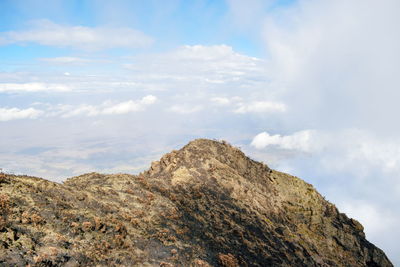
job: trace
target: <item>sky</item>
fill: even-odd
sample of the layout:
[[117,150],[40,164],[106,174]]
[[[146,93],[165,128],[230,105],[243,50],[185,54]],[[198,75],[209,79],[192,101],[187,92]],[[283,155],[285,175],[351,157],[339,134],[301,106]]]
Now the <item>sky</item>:
[[398,122],[400,91],[400,2],[396,0],[341,0],[333,1],[299,0],[156,1],[56,0],[0,0],[0,168],[7,172],[37,176],[60,182],[69,177],[92,171],[107,173],[122,172],[136,174],[148,168],[152,162],[173,149],[178,149],[194,138],[223,139],[240,148],[252,158],[263,162],[271,167],[297,176],[314,185],[321,194],[349,216],[357,219],[364,225],[367,238],[385,251],[394,264],[400,265],[400,247],[396,244],[400,237],[400,150],[400,126]]

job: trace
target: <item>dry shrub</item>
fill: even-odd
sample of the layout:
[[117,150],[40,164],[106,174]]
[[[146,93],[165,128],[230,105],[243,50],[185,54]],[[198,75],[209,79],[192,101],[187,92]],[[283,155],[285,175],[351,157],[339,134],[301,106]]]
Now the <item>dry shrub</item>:
[[7,225],[7,220],[5,219],[1,216],[0,219],[0,231],[4,229]]
[[107,229],[107,225],[104,223],[103,222],[99,217],[95,217],[93,218],[94,220],[94,228],[96,231],[100,231],[101,233],[105,233]]
[[29,212],[25,211],[24,213],[23,211],[22,217],[21,219],[22,223],[28,224],[32,223],[36,225],[42,224],[46,223],[45,222],[44,218],[39,215],[35,213],[31,214]]
[[2,172],[1,171],[1,167],[0,169],[0,184],[3,183],[8,183],[9,181],[7,178],[6,174]]
[[155,199],[154,194],[150,193],[152,192],[147,192],[146,196],[147,198],[150,202],[154,200]]
[[218,258],[221,265],[225,267],[239,267],[239,264],[236,258],[231,254],[230,253],[226,254],[220,254],[222,253],[218,254]]
[[9,197],[6,195],[2,194],[1,196],[0,194],[0,214],[8,214],[10,209],[10,204]]
[[150,189],[150,185],[146,179],[142,176],[138,176],[137,179],[140,185],[141,184],[144,188],[149,189]]
[[119,221],[115,227],[115,232],[116,232],[124,238],[127,236],[128,232],[126,226],[122,223],[120,222]]
[[112,247],[110,243],[104,240],[103,240],[99,243],[95,243],[94,246],[95,250],[98,251],[103,254],[108,252]]
[[45,222],[44,218],[39,215],[35,213],[31,215],[30,218],[32,223],[36,225],[40,224],[44,224]]
[[200,259],[195,259],[192,264],[191,267],[213,267],[205,261]]
[[187,233],[188,231],[189,233],[189,228],[185,227],[181,228],[180,228],[176,230],[176,234],[179,235],[183,235]]
[[92,223],[90,221],[86,221],[82,223],[82,227],[83,231],[88,231],[92,229]]
[[124,236],[122,235],[118,234],[114,236],[113,242],[116,248],[117,247],[123,247],[125,244]]
[[174,267],[174,265],[170,263],[166,262],[161,262],[160,265],[160,267]]
[[6,195],[0,195],[0,230],[1,230],[7,226],[8,222],[8,216],[10,212],[10,204],[9,197]]
[[145,213],[144,211],[140,210],[136,210],[132,212],[132,215],[135,217],[140,218],[144,217]]
[[160,240],[162,242],[176,242],[177,240],[177,238],[173,235],[171,233],[168,229],[163,229],[154,235],[158,240]]
[[133,189],[129,188],[125,190],[125,193],[132,194],[133,195],[135,193]]
[[56,247],[44,247],[38,255],[33,258],[35,265],[33,266],[55,266],[54,264],[54,260],[55,260],[59,252],[58,248]]
[[73,228],[78,228],[79,227],[79,223],[75,222],[73,222],[69,225]]

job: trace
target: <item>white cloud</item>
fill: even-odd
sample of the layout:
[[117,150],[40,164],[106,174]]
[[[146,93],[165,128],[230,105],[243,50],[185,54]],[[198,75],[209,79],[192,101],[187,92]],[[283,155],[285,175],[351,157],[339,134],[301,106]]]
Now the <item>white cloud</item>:
[[286,105],[282,103],[277,102],[263,101],[253,101],[255,102],[245,103],[240,103],[238,104],[238,108],[233,111],[236,113],[241,113],[239,114],[250,113],[260,113],[281,112],[285,112],[287,109]]
[[31,82],[33,83],[0,83],[0,92],[14,93],[23,92],[42,92],[47,91],[62,92],[71,91],[71,87],[67,85],[63,84],[41,83],[35,82]]
[[[266,74],[266,66],[263,60],[237,53],[231,47],[224,45],[206,46],[198,45],[196,46],[184,46],[159,54],[145,54],[123,58],[69,57],[41,58],[45,61],[60,65],[51,74],[46,72],[45,68],[41,71],[13,73],[0,73],[0,78],[4,85],[0,85],[0,91],[14,91],[18,90],[31,91],[49,90],[53,87],[58,90],[72,90],[76,92],[97,93],[101,92],[156,91],[170,91],[178,95],[187,94],[190,90],[190,97],[200,97],[204,100],[219,94],[233,102],[239,103],[231,98],[235,96],[244,97],[248,99],[276,99],[274,90],[270,90]],[[82,69],[83,63],[96,63],[88,64]],[[68,64],[68,69],[61,68]],[[71,73],[65,76],[64,73]]]
[[304,131],[297,132],[291,135],[286,136],[282,136],[278,134],[274,135],[270,135],[269,133],[263,132],[255,136],[252,141],[251,145],[258,149],[262,149],[269,146],[276,146],[283,149],[292,150],[296,150],[304,152],[311,152],[315,150],[314,143],[316,141],[311,139],[314,134],[314,132],[310,130],[306,130]]
[[94,27],[60,25],[47,20],[41,20],[39,21],[33,21],[31,29],[23,31],[15,31],[3,32],[0,36],[3,39],[2,44],[10,44],[15,43],[19,44],[32,43],[37,43],[42,45],[62,47],[70,47],[88,50],[96,50],[120,47],[133,48],[149,46],[153,41],[150,37],[139,31],[129,28]]
[[[331,141],[330,147],[334,145],[333,139],[340,138],[340,142],[338,142],[346,155],[342,168],[349,169],[359,169],[363,170],[362,174],[367,176],[370,171],[378,169],[385,173],[393,175],[400,172],[400,142],[399,138],[379,138],[365,131],[355,130],[347,131],[340,134],[330,135]],[[360,166],[356,168],[355,166]]]
[[297,116],[291,122],[294,127],[300,128],[312,119],[313,128],[345,128],[353,125],[386,135],[394,132],[400,133],[400,124],[393,123],[394,115],[400,112],[398,101],[400,97],[400,49],[400,32],[396,26],[400,24],[398,13],[400,9],[400,2],[395,0],[380,2],[369,0],[363,2],[342,0],[328,1],[306,0],[308,1],[298,1],[292,5],[283,7],[276,12],[268,14],[264,22],[263,36],[270,60],[270,78],[280,85],[284,93],[283,100]]
[[357,218],[362,224],[364,226],[367,238],[377,238],[381,235],[385,235],[386,228],[396,227],[397,225],[396,221],[399,221],[398,215],[392,214],[386,210],[382,210],[382,208],[375,205],[371,203],[351,200],[342,203],[338,203],[340,210],[345,213],[349,216],[353,218]]
[[0,108],[0,121],[8,121],[20,119],[34,119],[40,116],[43,112],[39,110],[32,108],[25,109],[11,108]]
[[228,105],[232,102],[231,101],[229,98],[223,97],[214,97],[210,99],[212,100],[211,101],[218,105],[225,106],[223,105]]
[[[100,115],[101,111],[98,107],[90,105],[80,105],[79,107],[67,106],[60,106],[60,110],[63,111],[61,112],[66,111],[60,116],[65,118],[82,115],[89,116],[95,116]],[[55,114],[59,113],[60,112],[56,112]]]
[[199,45],[189,46],[187,45],[166,53],[141,56],[134,58],[136,64],[124,64],[125,68],[141,73],[145,78],[149,77],[175,83],[184,82],[193,82],[192,86],[199,84],[209,86],[211,85],[218,86],[231,82],[247,81],[253,83],[258,80],[265,80],[259,76],[265,75],[265,63],[260,59],[243,55],[236,52],[230,46],[224,45],[205,46]]
[[235,106],[233,113],[243,114],[250,113],[266,113],[283,112],[287,112],[287,107],[284,103],[271,101],[249,101],[245,102],[243,98],[236,96],[231,97],[213,97],[209,100],[213,103],[218,106],[232,107]]
[[109,107],[105,108],[100,112],[103,114],[108,114],[106,115],[115,114],[126,114],[126,113],[138,111],[143,109],[143,105],[134,101],[130,100],[131,101],[122,102]]
[[[204,61],[216,61],[223,60],[228,58],[232,59],[239,58],[251,58],[246,56],[236,53],[231,46],[225,45],[215,45],[209,46],[197,45],[189,46],[191,45],[186,45],[181,47],[172,54],[179,59],[183,59],[193,61],[193,60]],[[256,58],[252,58],[253,60],[257,60]]]
[[[320,167],[327,169],[331,172],[344,171],[355,173],[358,177],[362,177],[366,176],[374,170],[379,170],[383,173],[389,173],[394,174],[400,172],[400,139],[384,140],[380,139],[366,131],[355,129],[348,129],[346,130],[332,132],[312,130],[305,130],[296,132],[290,135],[271,135],[266,132],[259,133],[252,140],[251,145],[257,149],[264,149],[269,147],[273,147],[294,152],[306,152],[318,156]],[[279,151],[274,150],[274,153],[279,154]],[[299,154],[296,156],[300,157],[303,155]]]
[[154,103],[158,100],[157,99],[155,96],[151,95],[146,95],[148,96],[143,97],[140,102],[141,104],[145,105],[149,105]]
[[53,115],[59,115],[66,118],[81,115],[86,116],[111,115],[117,115],[140,111],[144,110],[146,106],[150,105],[155,103],[157,99],[154,95],[147,95],[138,101],[130,100],[118,103],[113,103],[109,101],[97,106],[91,105],[81,105],[77,107],[68,105],[63,105],[54,107]]

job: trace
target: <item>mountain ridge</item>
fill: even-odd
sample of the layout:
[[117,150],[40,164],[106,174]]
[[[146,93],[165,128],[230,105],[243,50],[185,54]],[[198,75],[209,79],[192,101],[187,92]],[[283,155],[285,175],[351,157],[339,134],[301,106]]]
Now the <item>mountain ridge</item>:
[[321,196],[311,185],[296,177],[273,170],[264,164],[250,159],[241,151],[225,142],[197,139],[180,149],[166,154],[158,161],[153,162],[148,170],[137,175],[89,173],[68,179],[62,184],[53,183],[39,178],[3,174],[0,178],[1,199],[0,206],[3,210],[0,244],[0,265],[13,266],[75,266],[96,264],[118,266],[338,266],[393,266],[383,252],[365,239],[362,225],[358,221],[349,218]]

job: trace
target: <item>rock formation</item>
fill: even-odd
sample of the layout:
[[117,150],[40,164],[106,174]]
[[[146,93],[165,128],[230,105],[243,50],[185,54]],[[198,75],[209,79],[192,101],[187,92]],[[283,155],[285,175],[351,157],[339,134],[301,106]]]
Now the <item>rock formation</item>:
[[2,174],[0,178],[0,266],[191,266],[196,267],[222,266],[226,267],[245,266],[393,266],[383,252],[365,239],[362,225],[358,221],[349,218],[326,200],[309,184],[296,177],[273,170],[264,164],[249,159],[238,149],[224,142],[199,139],[190,143],[178,151],[173,151],[152,164],[150,169],[138,175],[118,174],[108,175],[92,173],[71,178],[60,184],[33,177]]

